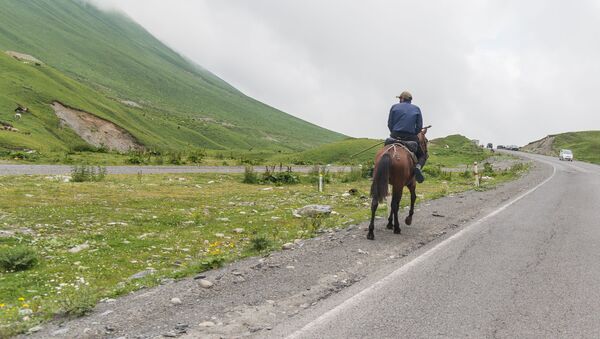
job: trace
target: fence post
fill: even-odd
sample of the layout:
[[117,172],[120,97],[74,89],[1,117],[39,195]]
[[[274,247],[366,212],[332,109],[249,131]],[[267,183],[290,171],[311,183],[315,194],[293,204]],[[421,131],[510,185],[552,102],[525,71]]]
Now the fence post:
[[479,187],[480,183],[478,169],[478,163],[476,162],[474,162],[474,168],[473,168],[475,179],[475,186],[478,187]]

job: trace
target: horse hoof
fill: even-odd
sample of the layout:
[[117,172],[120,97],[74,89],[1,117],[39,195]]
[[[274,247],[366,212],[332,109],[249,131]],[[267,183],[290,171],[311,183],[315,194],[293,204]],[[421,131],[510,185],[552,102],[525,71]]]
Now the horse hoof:
[[373,233],[369,233],[367,236],[367,239],[370,240],[374,240],[375,238],[374,239],[374,235]]
[[412,217],[407,217],[405,220],[406,225],[411,225],[412,221]]
[[392,228],[393,230],[393,225],[391,224],[387,224],[386,228],[391,230]]
[[401,229],[399,228],[394,230],[394,234],[401,234]]

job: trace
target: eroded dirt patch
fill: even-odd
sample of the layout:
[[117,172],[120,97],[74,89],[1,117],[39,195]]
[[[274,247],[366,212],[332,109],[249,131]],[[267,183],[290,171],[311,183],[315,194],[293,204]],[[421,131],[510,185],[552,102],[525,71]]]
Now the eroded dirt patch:
[[123,152],[134,150],[140,150],[144,147],[126,130],[111,122],[100,118],[90,113],[68,107],[56,101],[51,105],[63,126],[68,126],[74,130],[83,140],[96,147],[104,147],[108,149]]
[[13,51],[6,51],[5,53],[10,56],[22,62],[31,63],[42,65],[44,63],[38,59],[30,55]]
[[551,135],[530,143],[522,148],[523,151],[550,156],[554,156],[555,152],[553,150],[553,145],[555,137]]

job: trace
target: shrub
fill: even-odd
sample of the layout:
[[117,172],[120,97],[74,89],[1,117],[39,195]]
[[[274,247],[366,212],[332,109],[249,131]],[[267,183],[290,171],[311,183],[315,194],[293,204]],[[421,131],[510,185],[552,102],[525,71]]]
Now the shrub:
[[451,181],[452,179],[452,172],[448,171],[441,171],[439,178],[446,181]]
[[510,169],[510,172],[517,173],[526,170],[527,167],[526,164],[522,163],[518,163],[513,165],[512,165]]
[[254,171],[253,167],[249,166],[246,166],[245,169],[244,174],[244,178],[242,182],[248,184],[257,184],[258,182],[258,177],[256,173]]
[[106,176],[107,172],[105,167],[97,166],[97,167],[85,165],[76,166],[78,165],[72,167],[71,172],[71,182],[98,182],[104,180]]
[[467,179],[471,179],[473,176],[473,174],[471,170],[467,169],[461,173],[460,176],[463,178]]
[[272,242],[263,235],[259,235],[251,239],[251,248],[257,252],[261,252],[269,248]]
[[16,160],[21,160],[34,161],[38,159],[39,158],[39,154],[37,152],[33,151],[28,152],[22,151],[11,151],[9,155],[12,158]]
[[57,313],[62,316],[75,317],[79,317],[87,314],[91,312],[94,308],[96,304],[96,297],[89,287],[79,288],[79,289],[68,292],[62,294],[64,298],[59,301],[59,309]]
[[368,162],[370,163],[363,164],[361,168],[363,178],[373,178],[374,164],[373,162]]
[[75,152],[95,152],[97,148],[88,144],[78,144],[80,145],[76,145],[71,148],[70,151]]
[[215,269],[219,268],[223,266],[225,262],[225,258],[220,256],[212,256],[214,257],[209,257],[201,261],[196,262],[190,265],[191,270],[195,273],[198,273],[213,269]]
[[423,168],[423,172],[429,176],[434,178],[436,177],[440,177],[442,174],[441,166],[429,166],[431,167],[427,167]]
[[196,164],[200,164],[206,156],[206,152],[202,150],[198,150],[200,151],[195,151],[191,153],[187,156],[187,160],[192,163]]
[[494,176],[495,173],[494,172],[493,168],[491,164],[486,162],[486,163],[482,164],[484,165],[483,173],[482,174],[486,176]]
[[265,172],[262,176],[260,180],[261,183],[284,184],[296,184],[300,183],[299,177],[290,170],[283,172],[274,172],[274,170],[270,170],[267,168]]
[[171,152],[173,153],[169,153],[168,159],[168,163],[171,164],[176,165],[180,165],[183,163],[181,153],[177,152]]
[[136,165],[145,164],[146,162],[141,152],[132,152],[134,153],[130,153],[128,158],[127,161],[128,163]]
[[164,160],[162,156],[161,155],[157,155],[154,160],[154,163],[157,165],[162,165],[164,164]]
[[363,171],[361,167],[359,167],[353,166],[350,171],[350,172],[344,174],[342,177],[341,181],[345,183],[354,182],[361,180],[363,177]]
[[19,247],[5,248],[0,248],[0,268],[4,271],[9,272],[13,272],[26,270],[31,268],[38,263],[38,257],[37,252],[33,249],[28,247],[18,246]]

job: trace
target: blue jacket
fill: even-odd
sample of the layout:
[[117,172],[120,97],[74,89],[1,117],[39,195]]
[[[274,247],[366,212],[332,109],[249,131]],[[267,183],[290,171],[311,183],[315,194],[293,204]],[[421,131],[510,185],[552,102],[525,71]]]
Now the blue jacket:
[[408,102],[404,102],[393,105],[391,108],[388,120],[388,127],[391,133],[398,133],[415,135],[419,133],[423,126],[422,114],[419,107]]

